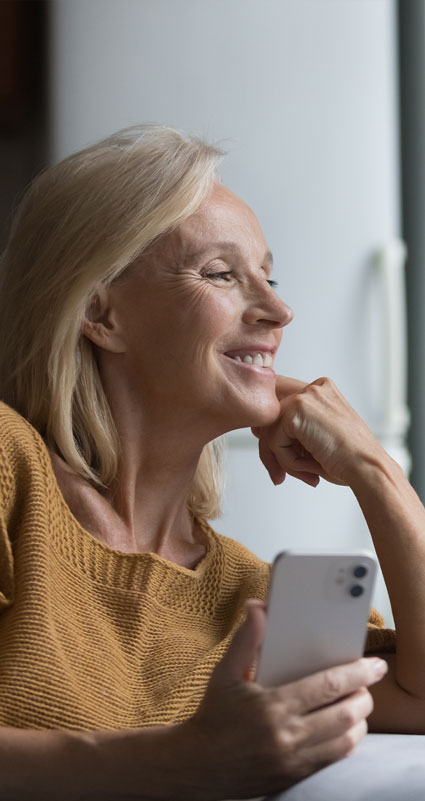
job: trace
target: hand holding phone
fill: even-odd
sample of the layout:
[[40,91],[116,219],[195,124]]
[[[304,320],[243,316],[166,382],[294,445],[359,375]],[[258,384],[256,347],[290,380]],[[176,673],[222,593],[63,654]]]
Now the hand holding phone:
[[[350,754],[367,732],[366,720],[373,707],[372,697],[367,688],[381,680],[387,669],[386,663],[379,658],[358,659],[347,664],[338,665],[292,682],[270,687],[246,680],[246,676],[264,639],[267,620],[263,602],[251,598],[246,603],[246,619],[236,632],[221,661],[216,665],[201,703],[195,715],[184,725],[183,732],[188,731],[189,741],[184,743],[184,752],[191,755],[192,783],[197,772],[201,786],[205,788],[205,776],[213,776],[219,790],[215,795],[226,798],[267,796],[285,790],[314,772]],[[354,582],[348,571],[346,587],[364,582],[364,578]],[[361,626],[361,639],[364,639],[365,619]],[[177,735],[180,742],[183,734],[178,731]],[[360,598],[356,590],[353,598]]]

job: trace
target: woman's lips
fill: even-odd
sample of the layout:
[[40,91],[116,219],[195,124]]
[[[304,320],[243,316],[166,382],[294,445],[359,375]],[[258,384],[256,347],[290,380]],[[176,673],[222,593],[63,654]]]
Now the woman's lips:
[[275,375],[273,368],[272,370],[273,360],[273,354],[269,351],[252,351],[243,353],[242,351],[235,351],[223,354],[230,360],[234,362],[235,366],[241,369],[248,370],[264,376],[274,377]]

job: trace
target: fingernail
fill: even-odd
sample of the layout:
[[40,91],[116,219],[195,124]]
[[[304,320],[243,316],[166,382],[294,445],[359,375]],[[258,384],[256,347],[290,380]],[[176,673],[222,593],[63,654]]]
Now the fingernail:
[[373,668],[376,676],[380,678],[386,674],[388,670],[388,665],[386,661],[377,657],[373,659]]

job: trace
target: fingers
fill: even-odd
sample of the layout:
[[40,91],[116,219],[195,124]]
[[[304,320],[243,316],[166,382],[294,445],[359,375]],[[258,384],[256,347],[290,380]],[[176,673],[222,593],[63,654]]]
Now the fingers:
[[343,734],[333,739],[319,743],[311,748],[305,750],[303,756],[308,764],[313,764],[317,770],[325,767],[349,756],[355,749],[367,732],[367,725],[365,720],[363,719]]
[[308,733],[306,741],[307,746],[313,745],[339,737],[369,716],[373,710],[373,700],[371,694],[364,687],[355,693],[343,700],[318,711],[311,713],[304,717],[304,722]]
[[259,437],[259,452],[260,458],[267,470],[274,485],[281,484],[284,480],[287,473],[296,478],[311,486],[317,486],[320,479],[319,475],[320,465],[308,455],[299,455],[295,444],[289,441],[287,445],[279,447],[276,455],[271,448],[266,438],[260,434],[261,429],[255,429]]
[[286,476],[286,471],[279,463],[264,438],[260,438],[259,443],[259,452],[260,458],[267,470],[273,483],[276,485],[282,483]]
[[315,459],[310,456],[302,456],[297,453],[297,447],[293,444],[285,446],[280,446],[274,451],[272,451],[269,445],[268,447],[279,465],[283,468],[292,475],[300,472],[318,475],[322,470],[321,466]]
[[304,390],[308,385],[307,383],[296,379],[290,378],[284,376],[276,375],[276,394],[279,400],[281,400],[295,393],[298,393]]
[[320,476],[311,473],[294,471],[289,473],[288,470],[288,474],[297,479],[300,480],[310,486],[314,487],[318,486],[320,480]]
[[388,669],[387,662],[377,657],[369,657],[360,659],[348,665],[337,666],[284,686],[278,690],[286,698],[290,699],[291,708],[300,715],[317,710],[342,698],[358,691],[360,687],[367,687],[382,679]]

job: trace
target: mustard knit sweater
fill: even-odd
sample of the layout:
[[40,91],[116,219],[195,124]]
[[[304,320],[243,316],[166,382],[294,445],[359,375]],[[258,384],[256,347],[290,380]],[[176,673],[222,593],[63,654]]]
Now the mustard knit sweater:
[[[196,711],[212,672],[244,618],[243,605],[248,597],[266,598],[271,567],[240,544],[213,531],[206,523],[200,521],[209,543],[205,557],[193,571],[175,564],[153,553],[125,554],[107,547],[81,527],[68,508],[59,489],[44,441],[30,424],[5,404],[0,402],[0,725],[35,728],[76,729],[114,729],[169,724],[185,720]],[[368,649],[386,650],[394,647],[394,633],[383,628],[383,619],[373,611],[368,634]]]

